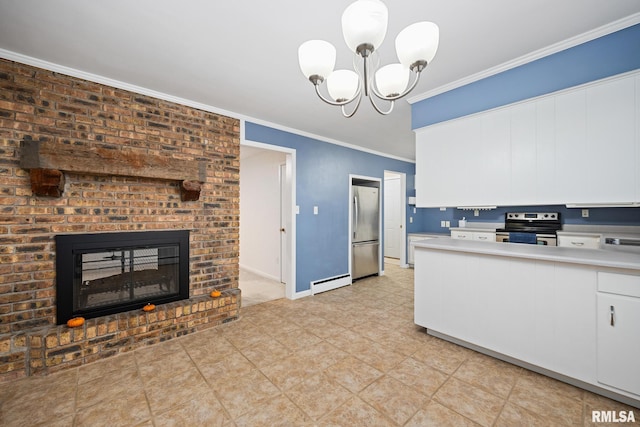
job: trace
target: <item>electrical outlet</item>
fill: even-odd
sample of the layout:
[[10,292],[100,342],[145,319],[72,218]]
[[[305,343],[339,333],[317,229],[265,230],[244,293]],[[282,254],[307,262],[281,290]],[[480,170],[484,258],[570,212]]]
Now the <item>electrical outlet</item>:
[[413,223],[413,217],[408,218],[411,220],[408,222]]
[[473,213],[473,214],[475,217],[479,216],[479,210],[477,209],[475,209]]
[[589,209],[582,209],[582,217],[584,218],[588,218],[589,216]]
[[446,223],[443,219],[441,222],[441,227],[446,227]]
[[449,228],[450,226],[450,221],[445,221],[445,227]]

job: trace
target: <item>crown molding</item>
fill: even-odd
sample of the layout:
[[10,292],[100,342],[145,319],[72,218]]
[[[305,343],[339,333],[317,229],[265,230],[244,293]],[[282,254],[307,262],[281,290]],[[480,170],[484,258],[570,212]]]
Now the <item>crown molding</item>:
[[528,63],[596,39],[623,29],[640,23],[640,13],[637,13],[610,23],[587,32],[535,51],[523,56],[453,82],[423,93],[411,97],[407,99],[408,104],[412,104],[458,88]]

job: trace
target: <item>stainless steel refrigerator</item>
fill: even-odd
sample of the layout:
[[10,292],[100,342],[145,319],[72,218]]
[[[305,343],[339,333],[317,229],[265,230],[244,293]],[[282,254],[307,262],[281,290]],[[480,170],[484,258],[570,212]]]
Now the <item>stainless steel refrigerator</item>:
[[352,279],[355,279],[379,273],[379,221],[380,211],[379,190],[378,188],[353,185],[352,216]]

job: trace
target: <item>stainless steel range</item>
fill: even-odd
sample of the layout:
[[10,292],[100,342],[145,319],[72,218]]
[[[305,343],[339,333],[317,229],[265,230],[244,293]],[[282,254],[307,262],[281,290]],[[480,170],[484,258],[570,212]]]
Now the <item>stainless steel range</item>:
[[556,212],[551,213],[547,212],[541,213],[505,213],[505,227],[496,230],[496,242],[502,242],[521,243],[553,246],[557,246],[557,237],[556,232],[562,229],[562,225],[560,219],[560,213]]

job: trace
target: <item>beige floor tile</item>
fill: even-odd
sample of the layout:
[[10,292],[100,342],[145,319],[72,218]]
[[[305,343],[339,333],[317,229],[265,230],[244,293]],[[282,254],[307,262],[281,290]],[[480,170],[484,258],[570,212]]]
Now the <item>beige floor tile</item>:
[[243,376],[219,385],[215,389],[215,394],[234,420],[235,419],[251,411],[255,406],[264,401],[280,394],[278,388],[271,383],[260,371],[256,369]]
[[389,376],[384,376],[376,381],[365,389],[359,395],[362,399],[378,411],[382,413],[399,425],[403,425],[407,421],[428,401],[428,397],[412,388],[408,387],[401,382]]
[[504,400],[481,389],[451,377],[436,393],[433,398],[435,401],[483,426],[491,426],[498,416],[505,402]]
[[311,425],[311,419],[288,398],[284,395],[279,395],[257,405],[244,415],[235,420],[236,427],[261,427],[290,426],[296,426]]
[[506,399],[509,395],[516,382],[521,370],[514,366],[485,356],[481,358],[474,357],[467,360],[456,370],[454,377],[461,380],[479,387],[495,395]]
[[102,401],[113,399],[131,392],[133,393],[142,392],[144,388],[140,375],[137,369],[127,368],[120,371],[113,371],[102,377],[99,377],[91,381],[80,384],[77,390],[77,405],[79,409],[94,405]]
[[98,425],[121,426],[134,426],[150,419],[151,414],[143,391],[125,393],[112,400],[107,400],[89,407],[83,409],[79,411],[75,419],[75,427],[81,427],[88,426],[93,427]]
[[261,369],[265,376],[276,386],[281,390],[285,391],[300,383],[305,379],[323,370],[324,369],[312,360],[298,354],[294,354]]
[[346,402],[352,395],[348,390],[343,387],[337,382],[328,376],[322,373],[317,373],[298,384],[286,392],[287,396],[313,420],[317,420],[330,411]]
[[297,351],[303,348],[318,344],[322,341],[322,338],[306,330],[299,329],[293,331],[277,333],[272,335],[278,342],[282,344],[291,351]]
[[547,427],[551,425],[558,425],[557,420],[555,422],[547,418],[542,415],[531,412],[517,405],[508,402],[503,409],[498,419],[495,424],[496,427],[511,427],[517,425],[524,425],[532,427]]
[[154,423],[155,427],[205,426],[216,427],[220,427],[230,420],[224,409],[218,400],[214,397],[213,393],[206,393],[206,394],[195,396],[190,400],[184,403],[178,405],[164,412],[160,413],[154,417]]
[[[434,401],[430,401],[427,406],[417,412],[404,427],[478,427],[478,424],[447,408]],[[514,423],[511,427],[523,426],[527,424]]]
[[369,365],[353,356],[348,356],[324,370],[325,374],[352,392],[357,393],[362,390],[374,381],[382,376],[382,372]]
[[467,358],[465,354],[449,347],[445,347],[433,341],[429,341],[421,346],[412,356],[413,358],[445,373],[450,374],[454,373]]
[[352,353],[352,355],[356,357],[383,372],[386,372],[396,366],[406,358],[406,356],[378,343],[372,343],[370,346],[363,347]]
[[232,381],[236,378],[247,374],[255,369],[255,365],[245,358],[241,353],[236,351],[235,353],[228,354],[221,358],[214,353],[208,358],[203,358],[200,360],[194,360],[196,367],[209,385],[215,388],[219,384],[223,382]]
[[583,402],[573,397],[569,397],[566,393],[567,389],[564,384],[560,385],[557,381],[549,379],[543,379],[538,376],[526,375],[522,375],[518,380],[508,400],[510,402],[542,416],[560,425],[579,425],[582,423],[583,407]]
[[151,410],[155,413],[163,412],[173,407],[189,401],[195,396],[208,393],[211,390],[204,380],[200,373],[194,366],[189,369],[181,371],[170,377],[151,377],[143,378],[144,388]]
[[400,381],[406,385],[414,388],[421,393],[429,397],[433,395],[441,385],[445,383],[448,378],[448,375],[412,358],[408,358],[389,371],[388,375]]
[[325,341],[305,347],[296,352],[296,354],[308,363],[314,366],[319,370],[323,370],[348,356],[348,353]]
[[110,376],[115,372],[137,370],[136,361],[134,352],[129,352],[97,362],[82,366],[78,368],[78,380],[79,384],[85,383],[101,377]]
[[285,346],[271,337],[266,336],[260,340],[253,343],[253,345],[242,349],[241,352],[247,359],[259,368],[270,365],[284,358],[292,353],[290,349]]
[[342,405],[321,420],[318,425],[325,427],[342,427],[347,426],[360,427],[358,426],[392,427],[397,425],[384,415],[354,395]]

